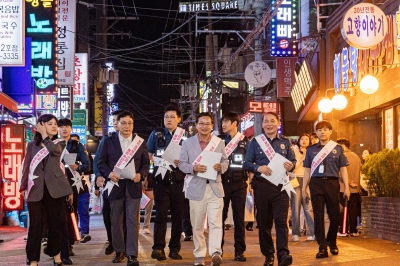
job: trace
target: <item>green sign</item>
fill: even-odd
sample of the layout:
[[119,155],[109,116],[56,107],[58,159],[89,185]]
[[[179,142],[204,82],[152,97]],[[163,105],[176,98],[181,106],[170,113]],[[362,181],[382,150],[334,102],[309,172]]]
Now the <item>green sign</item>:
[[86,126],[87,116],[87,110],[78,109],[74,109],[74,113],[72,122],[73,126]]

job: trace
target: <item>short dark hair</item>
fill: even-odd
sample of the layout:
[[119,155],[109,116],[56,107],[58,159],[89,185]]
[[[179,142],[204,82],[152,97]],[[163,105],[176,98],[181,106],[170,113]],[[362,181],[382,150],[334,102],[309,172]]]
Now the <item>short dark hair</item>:
[[278,114],[275,112],[267,112],[263,115],[263,119],[264,121],[264,117],[267,115],[272,115],[276,117],[274,118],[276,118],[278,122],[280,122],[280,118]]
[[80,139],[79,135],[75,134],[71,134],[70,136],[71,138],[74,137],[76,137],[79,141]]
[[327,129],[332,130],[332,126],[331,123],[325,120],[321,120],[323,121],[318,122],[315,127],[316,129],[316,130],[324,128],[329,128]]
[[209,112],[201,112],[203,113],[199,113],[196,118],[196,124],[197,124],[200,118],[203,117],[209,117],[211,119],[211,123],[214,124],[214,119],[213,115]]
[[133,119],[131,120],[134,120],[134,116],[132,112],[124,110],[117,115],[117,120],[118,122],[121,118],[129,116],[131,118]]
[[170,104],[165,108],[164,113],[164,114],[169,111],[175,111],[177,116],[180,118],[181,118],[181,115],[182,113],[179,107],[175,104]]
[[338,138],[336,142],[341,145],[343,144],[348,148],[350,148],[350,143],[348,139],[344,138]]
[[122,112],[126,110],[123,109],[119,109],[114,111],[111,113],[111,115],[116,116]]
[[318,139],[318,135],[314,132],[310,134],[311,137],[317,139]]
[[58,122],[58,127],[66,126],[70,126],[72,129],[72,121],[70,119],[64,118],[63,119],[59,119]]
[[[56,123],[58,123],[58,121],[56,117],[54,115],[50,114],[42,114],[38,119],[37,123],[39,124],[41,122],[48,122],[53,119],[55,119]],[[34,138],[35,143],[38,147],[40,145],[43,139],[41,134],[38,132],[36,132]],[[51,140],[57,139],[58,137],[57,133],[55,136],[53,136]]]
[[240,124],[240,119],[239,115],[235,112],[229,112],[225,114],[224,114],[221,120],[222,121],[227,120],[231,122],[231,123],[236,122],[237,122],[237,128]]

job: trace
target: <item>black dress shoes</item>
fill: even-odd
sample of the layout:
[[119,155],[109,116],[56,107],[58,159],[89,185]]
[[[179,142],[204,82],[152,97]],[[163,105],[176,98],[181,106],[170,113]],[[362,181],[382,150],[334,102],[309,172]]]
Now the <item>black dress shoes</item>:
[[278,262],[278,266],[287,266],[292,264],[292,256],[288,254],[284,255],[281,258],[279,264]]
[[71,244],[69,247],[69,256],[75,256],[75,252],[73,251],[73,247]]
[[264,266],[273,266],[274,264],[274,257],[272,256],[267,257],[265,259]]
[[112,254],[114,251],[112,244],[110,244],[106,247],[105,252],[105,254],[108,255]]
[[127,266],[139,266],[139,261],[138,263],[137,257],[133,256],[129,255],[131,256],[126,257],[128,258]]
[[253,231],[253,222],[248,222],[250,223],[247,223],[246,227],[245,227],[247,231]]
[[151,256],[153,259],[157,259],[159,261],[166,260],[166,258],[164,250],[159,250],[155,249],[154,251],[153,249]]
[[316,254],[316,258],[324,258],[328,257],[327,247],[325,246],[326,247],[321,247],[320,245],[318,253]]
[[235,261],[239,261],[243,262],[247,260],[246,259],[243,253],[244,252],[238,251],[237,252],[236,250],[234,259]]
[[329,247],[330,245],[330,253],[333,255],[338,255],[339,251],[339,250],[336,244],[332,244],[332,246],[330,243]]
[[63,258],[61,259],[63,264],[66,265],[73,265],[73,260],[69,258]]
[[124,257],[124,256],[123,252],[116,252],[114,258],[112,260],[113,263],[119,263],[123,261]]
[[63,266],[63,262],[62,261],[60,262],[55,262],[54,257],[53,260],[53,265],[56,266]]
[[178,252],[174,251],[170,251],[169,255],[167,256],[170,258],[174,260],[182,260],[182,257]]

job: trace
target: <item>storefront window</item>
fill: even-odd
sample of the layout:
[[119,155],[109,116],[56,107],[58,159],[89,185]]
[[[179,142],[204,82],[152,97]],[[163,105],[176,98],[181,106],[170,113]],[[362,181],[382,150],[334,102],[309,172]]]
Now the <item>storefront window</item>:
[[385,125],[385,148],[392,149],[393,149],[393,110],[392,108],[384,111]]

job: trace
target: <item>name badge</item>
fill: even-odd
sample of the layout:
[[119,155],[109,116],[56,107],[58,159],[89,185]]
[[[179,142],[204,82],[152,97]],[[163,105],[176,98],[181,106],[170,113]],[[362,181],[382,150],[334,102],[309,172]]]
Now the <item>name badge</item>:
[[324,166],[322,163],[319,167],[319,173],[324,173]]

